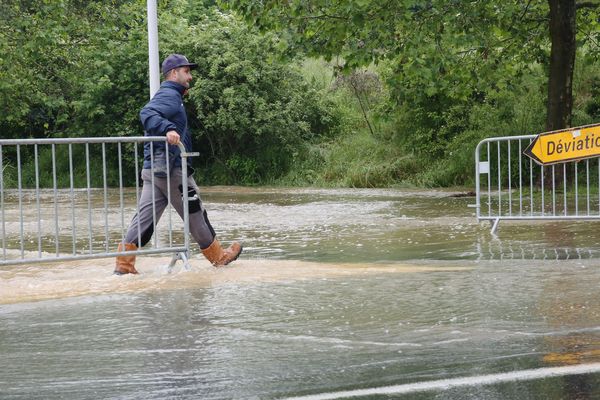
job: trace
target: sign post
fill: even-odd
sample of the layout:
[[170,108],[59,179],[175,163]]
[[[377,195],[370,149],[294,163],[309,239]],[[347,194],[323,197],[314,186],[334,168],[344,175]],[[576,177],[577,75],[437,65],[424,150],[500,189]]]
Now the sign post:
[[147,14],[148,36],[149,71],[150,93],[150,97],[151,99],[158,90],[160,86],[159,58],[158,37],[157,0],[147,0]]
[[522,153],[530,158],[540,165],[549,165],[564,162],[600,156],[600,124],[594,124],[585,126],[554,131],[539,134]]

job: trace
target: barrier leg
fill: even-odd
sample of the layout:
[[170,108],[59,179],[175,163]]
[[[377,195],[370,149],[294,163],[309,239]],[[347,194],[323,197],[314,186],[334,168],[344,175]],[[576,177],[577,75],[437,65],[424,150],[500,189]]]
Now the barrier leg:
[[496,218],[492,223],[492,225],[490,233],[495,236],[496,236],[496,232],[499,224],[500,218]]
[[182,260],[185,270],[188,271],[190,270],[189,259],[187,252],[180,252],[173,254],[173,255],[169,265],[168,265],[167,269],[167,273],[171,273],[174,266],[178,260]]

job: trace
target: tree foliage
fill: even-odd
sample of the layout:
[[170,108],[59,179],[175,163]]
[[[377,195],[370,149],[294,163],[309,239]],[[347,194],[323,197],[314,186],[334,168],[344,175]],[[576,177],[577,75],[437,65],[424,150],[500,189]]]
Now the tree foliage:
[[[423,1],[411,0],[336,0],[284,1],[233,0],[224,2],[250,22],[266,30],[279,31],[289,53],[302,51],[312,55],[321,55],[329,59],[339,56],[346,70],[373,63],[383,64],[387,83],[391,89],[397,112],[403,115],[402,122],[406,123],[407,113],[412,130],[400,125],[402,141],[427,143],[427,153],[434,157],[443,156],[446,144],[466,130],[465,117],[473,107],[496,97],[496,93],[522,84],[522,76],[531,74],[538,64],[548,69],[550,59],[549,2],[545,0],[532,0],[521,2],[507,2],[436,0]],[[599,15],[597,2],[587,2],[579,4],[577,37],[579,48],[587,55],[597,58],[600,48],[598,24]]]
[[[342,174],[345,156],[358,166],[361,159],[368,161],[367,175],[380,170],[378,181],[407,178],[408,174],[437,166],[459,178],[444,178],[444,182],[459,183],[472,173],[468,161],[477,139],[485,136],[530,133],[544,129],[543,107],[550,61],[549,0],[529,0],[524,2],[380,0],[285,0],[230,0],[220,5],[217,0],[160,0],[159,5],[160,58],[177,51],[200,63],[187,103],[195,148],[202,154],[195,164],[202,172],[195,175],[202,183],[248,183],[271,182],[292,169],[299,182],[310,183],[323,164],[335,160]],[[0,120],[1,137],[141,136],[142,132],[137,113],[148,100],[146,17],[146,1],[6,0],[0,3]],[[590,123],[599,118],[597,94],[600,86],[598,67],[600,32],[597,0],[577,3],[576,35],[577,55],[574,80],[574,122]],[[322,56],[335,68],[337,76],[324,85],[305,80],[298,67],[305,57]],[[375,184],[359,174],[350,181],[366,185]],[[366,142],[371,152],[354,152]],[[125,171],[133,171],[132,160],[126,160]],[[402,162],[387,162],[402,152]],[[299,169],[308,171],[304,178],[299,175]],[[378,145],[390,151],[374,151]],[[379,156],[385,168],[377,168]]]
[[322,0],[305,1],[295,0],[286,2],[249,0],[226,1],[231,8],[243,14],[247,21],[266,29],[280,31],[289,51],[303,50],[312,55],[323,55],[327,60],[339,55],[344,61],[344,66],[350,69],[386,59],[398,61],[398,80],[416,81],[428,95],[451,91],[457,97],[469,96],[474,86],[489,82],[486,78],[492,75],[501,75],[497,69],[504,66],[513,68],[525,59],[529,62],[543,58],[546,54],[539,48],[546,35],[545,16],[547,5],[542,1],[519,2],[504,2],[431,0],[426,2],[411,0],[358,1],[342,0],[333,2]]
[[[133,4],[110,2],[81,2],[74,0],[45,1],[41,0],[19,1],[8,0],[0,4],[0,101],[5,112],[0,118],[0,127],[6,136],[18,137],[29,136],[59,136],[66,133],[84,135],[93,130],[95,136],[99,127],[107,129],[103,134],[114,135],[125,130],[137,113],[122,105],[133,105],[131,94],[142,94],[141,89],[146,74],[145,49],[138,44],[143,38],[143,8]],[[125,104],[114,99],[123,99]]]
[[[146,9],[144,1],[127,2],[123,1],[83,2],[76,0],[10,0],[0,4],[0,102],[5,112],[0,117],[0,129],[5,137],[140,136],[144,133],[137,115],[148,99]],[[172,53],[183,53],[200,64],[188,99],[189,121],[202,166],[210,172],[201,175],[199,180],[223,183],[251,183],[282,175],[303,149],[304,143],[312,137],[328,133],[336,123],[327,105],[301,77],[294,66],[276,57],[278,43],[275,36],[263,36],[231,16],[220,13],[211,1],[170,0],[160,3],[159,24],[161,59]],[[127,166],[132,167],[131,160],[126,160]]]

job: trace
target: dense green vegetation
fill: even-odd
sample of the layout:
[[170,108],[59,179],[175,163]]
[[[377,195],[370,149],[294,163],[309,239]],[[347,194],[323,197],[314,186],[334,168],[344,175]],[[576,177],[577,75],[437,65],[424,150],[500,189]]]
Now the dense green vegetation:
[[[545,131],[551,42],[548,31],[548,1],[516,3],[432,1],[423,6],[413,1],[341,1],[329,10],[330,2],[279,2],[167,0],[159,2],[159,29],[161,58],[172,52],[182,53],[200,64],[186,102],[196,151],[200,151],[195,177],[203,184],[267,184],[378,187],[400,185],[433,186],[471,185],[473,177],[473,151],[479,140],[486,137],[537,133]],[[137,114],[148,98],[146,1],[6,0],[0,6],[0,138],[54,137],[139,136],[143,134]],[[599,8],[588,2],[577,11],[577,53],[573,83],[572,126],[600,122],[600,35]],[[11,181],[11,154],[4,155],[5,181]],[[130,159],[125,161],[126,182],[135,180]],[[50,170],[51,156],[41,154],[42,170]],[[113,185],[119,177],[110,173],[109,180]]]

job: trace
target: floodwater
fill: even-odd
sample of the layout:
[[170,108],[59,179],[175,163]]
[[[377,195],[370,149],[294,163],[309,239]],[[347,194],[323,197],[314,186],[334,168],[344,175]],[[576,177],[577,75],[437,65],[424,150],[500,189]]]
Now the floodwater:
[[476,223],[470,197],[454,197],[447,191],[206,188],[202,197],[222,242],[240,239],[246,247],[241,258],[229,267],[214,269],[196,252],[191,259],[192,270],[165,274],[169,256],[138,257],[140,276],[111,276],[114,260],[75,261],[51,264],[0,267],[0,399],[219,399],[350,398],[373,399],[589,399],[600,398],[600,247],[597,222],[501,223],[497,237],[490,235],[490,225]]

